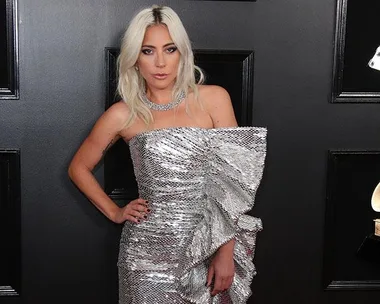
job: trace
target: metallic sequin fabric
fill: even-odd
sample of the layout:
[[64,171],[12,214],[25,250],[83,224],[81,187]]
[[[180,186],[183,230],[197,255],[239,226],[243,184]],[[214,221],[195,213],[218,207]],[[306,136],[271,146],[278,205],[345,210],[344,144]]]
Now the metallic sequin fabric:
[[[254,255],[256,235],[263,227],[260,219],[244,214],[253,207],[255,194],[262,176],[266,151],[266,128],[244,127],[210,129],[179,127],[145,132],[133,137],[129,143],[140,197],[148,200],[151,211],[146,220],[136,224],[126,221],[122,231],[118,264],[119,270],[119,304],[187,303],[210,304],[246,303],[251,293],[250,284],[256,272],[252,260]],[[208,266],[213,255],[220,246],[233,238],[236,240],[234,252],[235,268],[236,272],[232,286],[229,290],[214,297],[210,296],[210,289],[205,286]]]

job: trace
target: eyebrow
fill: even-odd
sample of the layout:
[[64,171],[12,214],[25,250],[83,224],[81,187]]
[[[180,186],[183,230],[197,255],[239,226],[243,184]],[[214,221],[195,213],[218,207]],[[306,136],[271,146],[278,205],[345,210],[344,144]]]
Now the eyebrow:
[[[163,47],[167,47],[172,45],[176,45],[172,42],[170,43],[168,43],[163,46]],[[149,45],[142,45],[142,47],[157,48],[155,46]]]

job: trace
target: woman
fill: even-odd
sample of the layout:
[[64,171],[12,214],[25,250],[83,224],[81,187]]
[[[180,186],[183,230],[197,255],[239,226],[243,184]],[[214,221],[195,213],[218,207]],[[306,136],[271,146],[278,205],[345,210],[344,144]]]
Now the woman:
[[[118,61],[119,73],[118,90],[122,100],[109,108],[100,118],[73,158],[69,168],[70,177],[100,211],[115,223],[124,223],[120,244],[119,262],[119,302],[124,303],[245,303],[250,294],[250,283],[255,271],[252,261],[256,232],[261,229],[261,220],[242,214],[252,208],[254,196],[260,181],[264,164],[266,132],[264,128],[238,128],[228,93],[221,87],[196,84],[194,70],[198,71],[201,81],[204,75],[194,64],[189,38],[177,14],[171,8],[154,6],[138,13],[131,22],[124,36]],[[110,146],[121,138],[129,143],[140,196],[121,209],[105,194],[91,172]]]

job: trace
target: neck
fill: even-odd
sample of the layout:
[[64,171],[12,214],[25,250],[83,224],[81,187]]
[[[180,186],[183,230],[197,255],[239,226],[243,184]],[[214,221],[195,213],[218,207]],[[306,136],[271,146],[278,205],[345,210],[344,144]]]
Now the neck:
[[148,99],[155,103],[160,104],[166,104],[172,101],[172,88],[160,89],[149,88],[148,86],[147,90],[146,95]]

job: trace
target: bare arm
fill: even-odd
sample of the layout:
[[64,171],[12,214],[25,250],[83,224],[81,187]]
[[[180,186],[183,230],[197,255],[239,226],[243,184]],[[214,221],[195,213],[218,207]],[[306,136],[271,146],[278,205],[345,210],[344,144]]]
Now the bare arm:
[[224,88],[217,86],[208,86],[204,93],[202,98],[205,102],[206,108],[213,122],[214,128],[229,127],[236,127],[237,123],[234,112],[232,104],[230,97],[228,93]]
[[[214,281],[214,285],[211,294],[213,296],[229,288],[232,283],[235,271],[234,263],[233,259],[235,240],[233,239],[221,246],[215,254],[210,265],[207,278],[207,286],[211,286],[213,279]],[[237,123],[230,97],[227,91],[221,87],[217,86],[208,86],[203,94],[203,98],[208,112],[213,122],[214,128],[229,127],[236,127]]]
[[127,106],[121,103],[117,103],[105,112],[98,120],[87,138],[83,142],[74,156],[69,166],[68,172],[71,179],[87,197],[106,217],[115,222],[120,223],[126,220],[137,222],[136,216],[141,218],[140,211],[145,212],[147,208],[145,207],[146,202],[140,199],[134,203],[137,204],[133,210],[125,210],[117,206],[107,195],[97,181],[92,173],[92,171],[110,147],[121,137],[120,133],[123,128],[128,112]]
[[[214,124],[214,128],[227,127],[234,127],[238,126],[229,94],[225,89],[219,86],[210,86],[209,88],[207,101],[206,102],[208,110]],[[230,241],[219,248],[219,252],[223,251],[227,254],[232,255],[234,247],[235,239]]]

